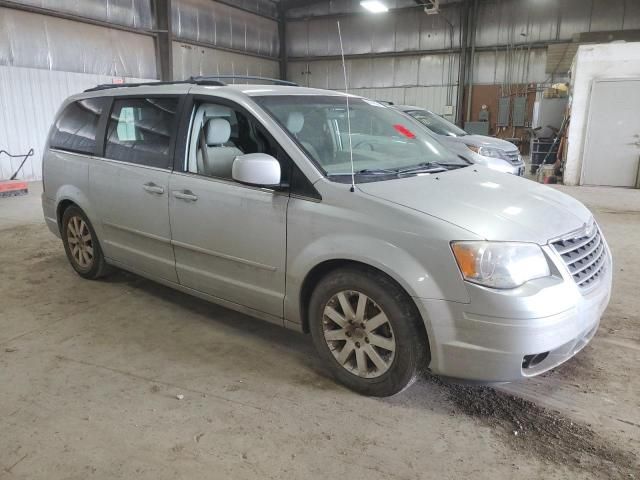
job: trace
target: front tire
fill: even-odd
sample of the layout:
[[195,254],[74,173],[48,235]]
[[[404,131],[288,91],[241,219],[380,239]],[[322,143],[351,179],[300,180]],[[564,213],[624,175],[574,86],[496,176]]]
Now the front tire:
[[108,268],[96,234],[90,222],[84,213],[79,207],[72,205],[64,211],[61,222],[62,226],[62,239],[67,257],[71,265],[78,274],[84,278],[89,279],[97,279],[108,273]]
[[340,383],[361,394],[382,397],[394,395],[412,384],[422,369],[426,368],[429,354],[428,342],[421,327],[422,321],[415,305],[407,294],[391,279],[382,273],[362,268],[345,268],[330,273],[319,282],[311,297],[309,308],[309,322],[314,345],[332,374]]

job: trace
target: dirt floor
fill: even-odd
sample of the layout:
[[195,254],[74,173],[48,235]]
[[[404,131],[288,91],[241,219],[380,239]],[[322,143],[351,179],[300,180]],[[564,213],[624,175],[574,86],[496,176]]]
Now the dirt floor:
[[387,400],[357,396],[327,378],[313,350],[309,338],[206,303],[121,271],[99,283],[80,279],[68,265],[60,241],[45,229],[39,208],[38,185],[33,185],[31,196],[0,200],[0,479],[143,479],[244,478],[455,479],[466,478],[489,479],[640,478],[640,279],[640,191],[600,188],[560,188],[585,202],[594,211],[615,253],[614,295],[595,339],[576,357],[555,370],[531,380],[494,389],[446,384],[427,376],[405,392]]

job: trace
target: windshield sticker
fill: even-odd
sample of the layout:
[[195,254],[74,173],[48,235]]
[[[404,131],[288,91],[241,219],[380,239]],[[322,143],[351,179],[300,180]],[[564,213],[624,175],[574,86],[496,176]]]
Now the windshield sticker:
[[407,138],[411,139],[415,139],[415,134],[404,126],[400,124],[398,124],[393,125],[393,126],[396,131]]

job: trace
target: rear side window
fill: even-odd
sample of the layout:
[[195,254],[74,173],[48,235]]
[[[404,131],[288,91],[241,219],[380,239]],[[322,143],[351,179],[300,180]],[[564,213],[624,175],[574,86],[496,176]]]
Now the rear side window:
[[164,168],[169,167],[172,141],[175,130],[176,113],[178,102],[178,98],[128,98],[115,100],[113,106],[107,129],[105,149],[105,157],[112,159],[143,165]]
[[50,147],[57,149],[79,153],[94,155],[96,146],[96,132],[99,119],[107,103],[107,98],[91,98],[74,102],[68,105],[58,118],[53,128],[50,139]]

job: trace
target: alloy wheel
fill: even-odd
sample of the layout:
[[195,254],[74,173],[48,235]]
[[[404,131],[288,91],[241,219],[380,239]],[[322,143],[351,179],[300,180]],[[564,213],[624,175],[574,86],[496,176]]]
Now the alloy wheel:
[[67,225],[67,240],[72,257],[79,267],[83,269],[88,269],[92,266],[94,257],[93,240],[87,223],[80,217],[75,215],[69,218]]
[[373,378],[381,376],[388,371],[393,362],[397,345],[392,328],[387,316],[381,307],[363,293],[355,291],[341,291],[333,296],[324,307],[323,316],[323,331],[325,340],[335,359],[341,366],[351,373],[363,378]]

